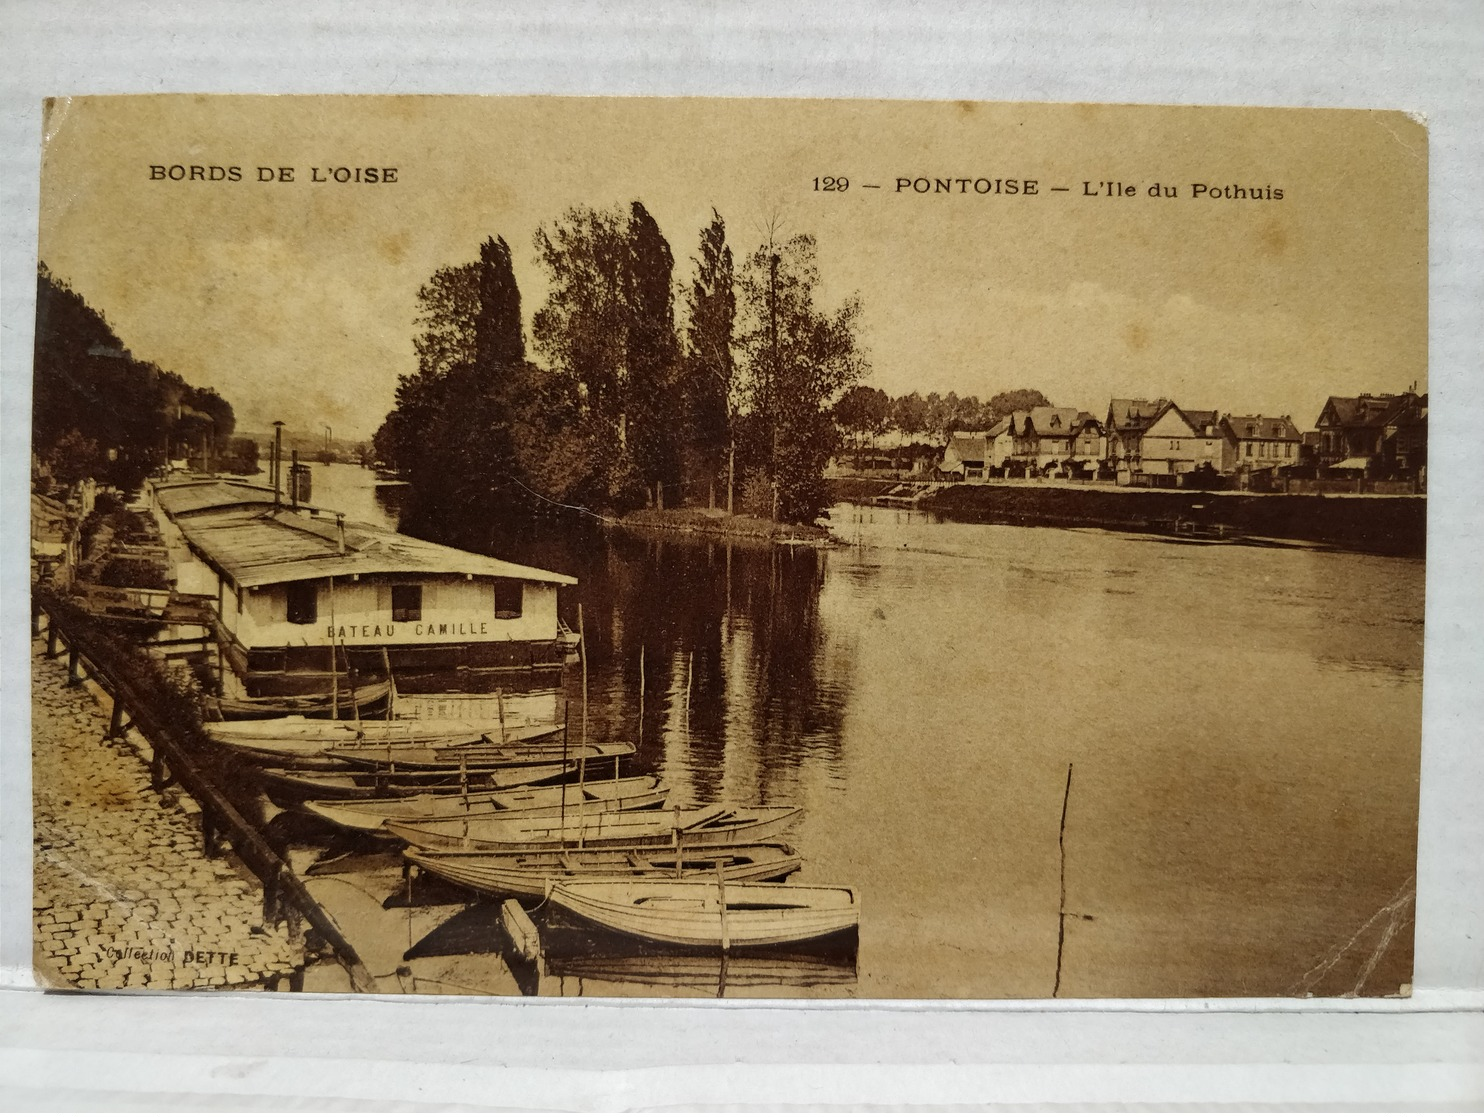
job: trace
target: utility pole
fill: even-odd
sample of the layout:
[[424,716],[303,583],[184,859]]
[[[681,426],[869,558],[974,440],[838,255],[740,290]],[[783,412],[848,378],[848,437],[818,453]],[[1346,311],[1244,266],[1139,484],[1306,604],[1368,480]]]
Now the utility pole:
[[274,494],[274,508],[276,512],[279,508],[281,503],[281,457],[283,421],[274,421],[273,425],[275,429],[272,467],[271,471],[273,480]]

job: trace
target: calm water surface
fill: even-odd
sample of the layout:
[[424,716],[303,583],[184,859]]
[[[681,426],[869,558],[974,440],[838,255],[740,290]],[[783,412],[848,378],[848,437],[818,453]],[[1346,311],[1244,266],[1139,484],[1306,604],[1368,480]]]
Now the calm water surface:
[[[921,514],[841,505],[830,512],[837,533],[854,545],[818,552],[673,535],[644,537],[569,521],[511,524],[489,539],[494,554],[578,576],[561,603],[564,618],[587,633],[587,735],[640,743],[633,770],[660,775],[683,806],[717,802],[802,805],[806,812],[789,837],[805,860],[797,881],[857,885],[864,909],[854,965],[819,959],[747,960],[570,960],[539,979],[539,992],[602,995],[707,992],[905,997],[1046,997],[1055,988],[1062,888],[1066,896],[1060,996],[1209,996],[1347,992],[1370,964],[1365,993],[1388,993],[1411,978],[1410,908],[1371,919],[1409,886],[1415,860],[1422,668],[1423,563],[1316,551],[1182,545],[1119,533],[940,522]],[[314,501],[388,523],[397,513],[364,470],[316,466]],[[449,986],[500,991],[475,958],[440,970]],[[395,935],[417,940],[459,906],[400,914]],[[352,883],[370,897],[399,886],[386,866]],[[569,669],[564,688],[580,733],[581,672]]]

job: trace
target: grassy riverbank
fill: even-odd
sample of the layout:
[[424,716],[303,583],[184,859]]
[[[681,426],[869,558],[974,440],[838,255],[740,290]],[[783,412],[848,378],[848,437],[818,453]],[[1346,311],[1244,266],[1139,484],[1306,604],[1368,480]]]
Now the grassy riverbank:
[[763,541],[782,540],[802,540],[828,542],[831,537],[827,531],[816,526],[781,523],[770,519],[740,515],[730,515],[719,509],[678,508],[665,510],[647,509],[627,514],[616,521],[619,526],[638,530],[704,534]]
[[1094,527],[1128,531],[1163,531],[1178,518],[1205,524],[1221,524],[1241,535],[1318,543],[1350,550],[1409,557],[1423,557],[1426,546],[1426,498],[1301,495],[1266,495],[1020,485],[958,485],[940,491],[920,502],[921,509],[961,520],[1034,526]]

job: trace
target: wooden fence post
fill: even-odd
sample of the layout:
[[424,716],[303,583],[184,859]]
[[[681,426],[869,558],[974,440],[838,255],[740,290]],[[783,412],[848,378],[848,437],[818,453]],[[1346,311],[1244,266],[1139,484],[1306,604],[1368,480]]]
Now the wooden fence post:
[[83,680],[80,652],[75,647],[68,649],[68,686],[79,686]]

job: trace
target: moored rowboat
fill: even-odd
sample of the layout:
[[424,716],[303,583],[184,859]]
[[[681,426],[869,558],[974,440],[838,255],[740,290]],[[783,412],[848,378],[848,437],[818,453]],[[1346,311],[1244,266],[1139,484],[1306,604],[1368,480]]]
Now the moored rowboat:
[[[397,750],[442,749],[502,740],[499,725],[436,719],[401,719],[353,721],[312,718],[298,715],[260,720],[206,723],[205,731],[215,742],[230,748],[249,759],[273,762],[287,758],[318,756],[334,748]],[[517,743],[555,735],[562,727],[547,723],[503,729],[503,742]]]
[[326,771],[295,768],[258,767],[256,775],[264,790],[276,800],[297,803],[310,799],[325,800],[364,800],[433,793],[479,792],[522,787],[576,773],[577,763],[544,763],[498,768],[415,771],[386,773],[375,769],[347,768],[334,761],[326,761],[337,765],[335,769]]
[[338,718],[358,712],[363,716],[376,715],[385,710],[391,694],[391,682],[384,680],[357,687],[352,693],[348,688],[340,691],[307,695],[252,698],[235,698],[223,697],[210,699],[209,704],[225,720],[267,719],[298,715],[325,718]]
[[413,746],[365,744],[336,747],[324,750],[325,756],[363,768],[416,771],[438,770],[456,772],[461,768],[492,768],[567,761],[589,761],[621,758],[635,753],[635,746],[627,742],[573,744],[553,741],[539,742],[508,742],[501,744],[484,741],[475,741],[447,745]]
[[855,890],[849,887],[792,884],[728,883],[723,881],[646,879],[625,881],[554,880],[548,884],[548,897],[554,905],[600,926],[642,939],[684,946],[758,946],[798,942],[847,931],[858,926],[860,904]]
[[633,777],[590,784],[566,784],[540,789],[526,788],[508,793],[500,790],[479,793],[425,794],[396,798],[380,798],[355,802],[333,801],[307,801],[302,806],[313,814],[349,829],[384,833],[384,822],[392,819],[424,822],[456,820],[468,815],[498,814],[505,819],[564,815],[573,818],[610,811],[638,810],[662,806],[669,793],[652,777]]
[[771,837],[791,824],[801,812],[799,807],[714,806],[695,810],[609,812],[565,821],[550,817],[538,819],[504,819],[497,815],[466,816],[460,819],[420,822],[387,821],[387,831],[413,845],[431,849],[458,850],[517,850],[535,847],[692,847],[749,843]]
[[787,845],[748,844],[735,846],[716,846],[693,852],[660,849],[626,848],[542,851],[509,853],[435,851],[411,847],[403,852],[408,861],[444,879],[484,893],[543,899],[548,880],[629,880],[649,878],[684,879],[703,876],[714,883],[718,870],[729,881],[778,880],[801,868],[801,858]]

